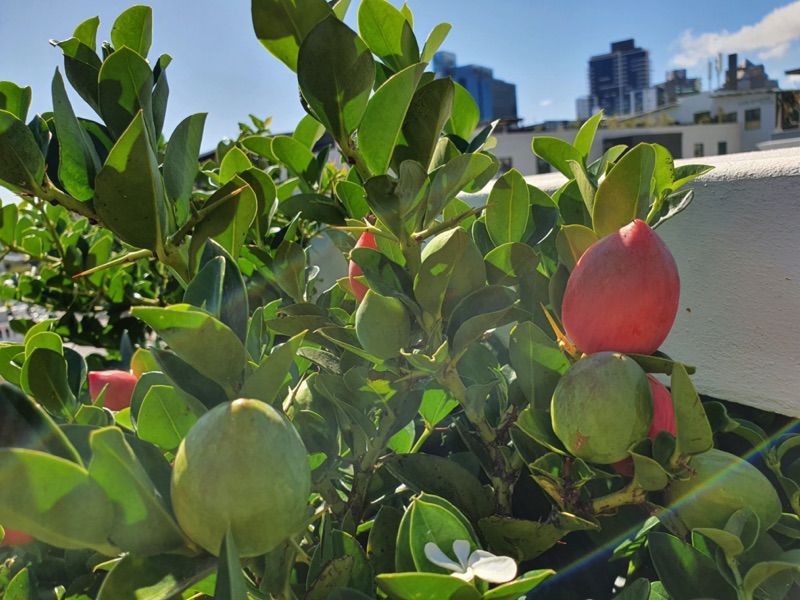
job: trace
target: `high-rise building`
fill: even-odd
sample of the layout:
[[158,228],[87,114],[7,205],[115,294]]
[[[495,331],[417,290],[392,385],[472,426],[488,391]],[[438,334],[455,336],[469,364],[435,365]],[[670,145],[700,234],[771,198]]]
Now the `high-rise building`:
[[433,68],[437,77],[450,77],[468,91],[476,101],[480,112],[481,122],[491,121],[498,119],[517,119],[516,85],[493,78],[493,69],[476,65],[457,66],[456,57],[453,53],[440,51],[435,54],[433,60]]
[[624,115],[641,111],[642,92],[650,86],[650,73],[649,54],[647,50],[635,47],[634,39],[630,39],[612,43],[610,53],[591,57],[589,64],[590,97],[593,111],[602,109],[606,115]]

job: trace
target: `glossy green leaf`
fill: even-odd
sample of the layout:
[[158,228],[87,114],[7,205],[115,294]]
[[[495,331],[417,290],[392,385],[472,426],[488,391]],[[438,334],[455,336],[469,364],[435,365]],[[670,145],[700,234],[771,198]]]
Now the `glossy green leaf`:
[[38,189],[44,179],[45,167],[44,158],[32,133],[24,123],[11,113],[0,109],[0,183],[14,192],[32,192]]
[[214,596],[215,600],[244,600],[248,599],[247,587],[239,555],[232,532],[228,529],[221,545]]
[[655,152],[656,159],[653,177],[654,183],[654,196],[656,201],[668,192],[672,190],[672,186],[675,172],[674,162],[671,153],[665,148],[657,143],[652,145]]
[[27,532],[43,542],[62,548],[91,548],[108,555],[114,555],[118,551],[107,541],[113,518],[113,509],[106,494],[89,476],[86,470],[74,463],[45,453],[22,449],[1,449],[0,454],[0,521],[10,527]]
[[[240,178],[236,177],[211,196],[206,202],[205,206],[210,207],[218,204],[220,205],[207,215],[196,228],[192,239],[190,252],[193,259],[200,248],[210,238],[216,241],[228,254],[237,259],[256,215],[258,208],[258,203],[256,195],[252,188]],[[237,192],[234,197],[229,197],[233,192]]]
[[79,200],[85,201],[93,198],[95,178],[102,165],[89,136],[76,117],[66,91],[60,72],[56,70],[52,84],[52,90],[55,122],[58,133],[59,154],[58,177],[67,192]]
[[508,347],[510,362],[516,373],[520,387],[532,406],[542,409],[547,409],[557,382],[569,367],[569,361],[552,339],[531,321],[522,321],[511,330]]
[[[428,560],[424,552],[425,545],[430,542],[434,543],[446,552],[451,551],[453,542],[457,540],[468,540],[473,550],[476,546],[476,535],[471,525],[452,503],[443,498],[433,495],[424,493],[414,499],[411,505],[407,510],[403,520],[409,519],[408,542],[411,556],[417,571],[422,571],[438,573],[450,573],[444,569],[435,565]],[[398,536],[398,552],[402,551],[400,545],[405,543]],[[401,531],[403,526],[401,521]]]
[[207,408],[211,408],[223,402],[234,399],[223,387],[193,367],[173,352],[165,350],[152,351],[154,357],[161,371],[178,387],[196,399]]
[[359,124],[366,108],[375,77],[375,69],[372,55],[362,40],[348,27],[334,16],[329,16],[314,27],[308,34],[301,45],[298,58],[298,80],[302,94],[314,114],[340,143],[344,143]]
[[669,482],[669,476],[662,466],[655,459],[645,456],[634,451],[628,451],[634,462],[634,483],[646,491],[658,491],[664,489]]
[[589,213],[592,213],[594,206],[596,191],[595,185],[590,179],[582,163],[571,160],[566,161],[572,171],[572,175],[578,187],[580,194]]
[[444,498],[460,509],[469,519],[475,521],[492,513],[492,501],[490,495],[477,478],[457,463],[448,459],[432,455],[418,453],[416,454],[396,455],[389,458],[384,465],[397,479],[418,493],[423,491]]
[[424,258],[414,281],[414,295],[420,307],[435,318],[440,318],[442,306],[453,272],[464,253],[470,240],[468,233],[459,227],[438,235],[430,241]]
[[511,290],[501,286],[485,286],[466,296],[455,308],[451,316],[447,333],[451,343],[452,351],[457,354],[474,341],[484,335],[487,330],[496,326],[510,310],[516,300],[516,294]]
[[175,129],[170,138],[165,151],[162,169],[166,194],[175,209],[177,224],[183,224],[190,216],[189,202],[198,170],[198,159],[207,113],[199,113],[190,116],[181,121]]
[[359,7],[358,14],[358,23],[359,33],[370,50],[394,72],[398,72],[420,61],[420,53],[416,38],[413,32],[413,26],[399,10],[385,0],[364,0]]
[[515,424],[515,426],[532,439],[542,446],[558,454],[566,455],[567,453],[562,444],[553,431],[549,414],[543,410],[538,410],[532,407],[528,407],[521,412]]
[[[126,553],[114,566],[104,579],[96,600],[141,600],[145,597],[149,600],[169,600],[210,575],[217,569],[217,559],[209,555],[201,558],[172,555],[165,555],[154,557],[144,557]],[[205,590],[212,594],[214,590]]]
[[693,385],[684,366],[680,364],[676,364],[673,369],[670,386],[675,414],[676,427],[677,433],[676,438],[677,442],[676,451],[682,454],[692,454],[704,452],[713,446],[713,437],[709,423],[698,394]]
[[480,112],[477,103],[469,92],[461,85],[456,83],[452,114],[445,127],[446,133],[455,135],[465,140],[469,140],[472,136],[480,121]]
[[13,203],[10,203],[0,209],[0,242],[7,245],[16,243],[16,229],[18,218],[18,212],[17,205]]
[[456,157],[446,163],[436,174],[431,185],[426,216],[426,224],[432,223],[452,200],[471,182],[481,175],[492,163],[491,158],[482,154],[465,154]]
[[546,136],[537,136],[533,138],[532,147],[534,154],[548,162],[569,179],[573,178],[572,170],[568,163],[569,159],[570,160],[583,164],[583,157],[580,151],[568,143],[558,138]]
[[77,401],[69,386],[67,375],[67,365],[63,356],[59,353],[48,348],[35,348],[26,359],[22,369],[21,380],[23,389],[34,397],[51,414],[70,420],[78,407]]
[[112,150],[96,180],[94,204],[103,224],[127,243],[138,248],[145,248],[160,253],[165,237],[168,233],[168,214],[164,185],[146,127],[144,114],[139,112]]
[[558,522],[542,522],[493,516],[481,519],[479,524],[480,529],[493,552],[499,555],[509,556],[518,562],[531,560],[539,556],[554,546],[561,539],[569,533],[571,529],[559,527]]
[[421,404],[418,410],[419,414],[424,420],[428,427],[434,427],[459,406],[458,401],[447,391],[443,389],[435,387],[428,387],[424,392]]
[[134,51],[144,58],[146,58],[152,43],[152,8],[142,5],[138,5],[130,8],[121,13],[112,26],[111,35],[111,42],[117,50],[125,46]]
[[780,556],[778,560],[770,560],[758,563],[749,569],[744,577],[743,585],[745,597],[749,598],[759,596],[754,596],[768,579],[780,573],[793,572],[797,573],[800,569],[800,551],[796,550],[791,550]]
[[598,235],[592,230],[582,225],[566,225],[561,228],[556,239],[556,246],[558,253],[559,259],[569,271],[573,270],[576,264],[585,251],[592,245],[599,240]]
[[143,401],[137,417],[137,432],[140,438],[150,442],[166,450],[174,451],[197,420],[196,416],[191,408],[172,386],[154,385],[148,391]]
[[362,186],[356,183],[344,180],[340,180],[335,185],[335,193],[337,197],[346,208],[348,212],[349,217],[355,219],[361,219],[367,215],[370,211],[365,196],[365,192]]
[[[400,137],[404,120],[422,74],[425,68],[425,64],[412,64],[387,80],[377,91],[369,101],[360,126],[358,140],[361,154],[367,166],[373,174],[379,175],[387,172],[395,147]],[[386,0],[373,0],[369,3],[381,6],[385,5],[396,11]],[[365,9],[368,3],[364,2],[361,6],[360,12],[372,9]]]
[[493,285],[516,285],[525,277],[536,271],[540,259],[530,245],[511,242],[500,245],[488,253],[485,258],[488,282]]
[[513,168],[496,181],[488,197],[485,215],[487,230],[492,241],[496,246],[512,242],[521,242],[525,231],[530,212],[530,200],[528,188],[524,178],[518,171]]
[[153,121],[156,138],[160,138],[163,131],[164,122],[166,117],[167,104],[169,95],[169,86],[165,70],[172,60],[171,55],[165,54],[159,57],[154,68],[154,81],[155,81],[152,98]]
[[279,211],[289,218],[293,218],[298,215],[305,219],[331,225],[341,226],[345,225],[345,214],[339,207],[331,202],[329,197],[321,194],[294,194],[279,204]]
[[32,91],[31,87],[27,87],[23,88],[12,82],[8,81],[0,81],[0,109],[10,113],[23,122],[27,119],[28,110],[30,106],[32,95]]
[[117,50],[105,61],[100,69],[98,79],[98,99],[101,116],[114,137],[119,139],[141,111],[151,143],[155,136],[152,107],[153,72],[145,59],[133,50],[124,47]]
[[226,388],[231,386],[241,373],[245,365],[245,352],[243,344],[232,330],[206,313],[186,304],[177,304],[167,308],[145,307],[135,307],[131,310],[132,314],[154,329],[176,354],[192,367]]
[[573,145],[576,150],[581,154],[584,159],[584,164],[590,153],[597,129],[603,117],[603,112],[598,112],[587,120],[583,124],[577,134]]
[[452,114],[455,93],[454,84],[450,78],[435,80],[420,87],[416,92],[408,109],[402,131],[402,137],[397,146],[393,163],[399,164],[406,160],[414,160],[427,169],[433,157],[443,128]]
[[306,258],[303,248],[294,242],[284,241],[278,248],[273,259],[272,270],[276,280],[281,289],[297,302],[303,302],[305,295],[305,276]]
[[660,211],[648,223],[654,229],[687,208],[694,198],[694,189],[688,189],[688,190],[676,192],[669,195],[663,203]]
[[332,14],[330,6],[325,0],[251,0],[251,16],[256,37],[268,51],[294,71],[298,70],[298,54],[301,43],[316,24]]
[[0,347],[0,376],[5,381],[16,386],[20,386],[21,373],[23,364],[25,359],[24,345],[20,344],[2,344]]
[[640,144],[622,157],[598,187],[592,212],[593,228],[598,235],[602,237],[620,229],[635,219],[645,219],[649,210],[653,175],[656,162],[656,155],[652,145]]
[[674,168],[674,180],[670,188],[674,191],[678,189],[690,181],[707,173],[714,169],[714,166],[700,165],[683,165]]
[[85,20],[76,27],[73,33],[73,37],[77,39],[82,43],[94,51],[96,50],[96,35],[100,22],[100,18],[96,16]]
[[555,571],[548,569],[540,569],[538,570],[526,572],[522,576],[511,582],[500,585],[487,592],[482,596],[482,600],[515,600],[536,588],[547,579],[553,575],[555,575]]
[[313,188],[319,177],[319,167],[311,150],[306,146],[294,138],[286,136],[276,136],[272,141],[272,151],[281,163],[285,164],[292,174],[300,178],[307,187],[307,191]]
[[257,399],[272,405],[283,400],[282,391],[287,391],[286,379],[294,363],[297,352],[303,341],[305,334],[301,333],[274,348],[268,357],[264,359],[256,370],[245,381],[241,391],[241,397]]
[[234,147],[230,151],[226,153],[221,163],[219,175],[220,179],[220,183],[225,184],[231,181],[238,174],[249,169],[253,166],[246,154],[238,148]]
[[420,58],[420,62],[429,63],[433,60],[433,57],[444,41],[452,28],[451,24],[447,23],[440,23],[434,27],[425,42]]
[[145,556],[177,551],[185,547],[184,536],[145,470],[126,441],[121,431],[113,426],[93,431],[90,437],[92,459],[88,469],[89,476],[104,490],[114,508],[114,518],[109,537],[110,541],[122,550]]
[[29,337],[25,341],[25,357],[28,358],[33,351],[38,348],[46,348],[54,351],[63,356],[64,354],[63,341],[60,335],[46,331],[41,331]]
[[300,121],[292,134],[292,138],[300,143],[310,150],[313,150],[316,143],[321,139],[325,132],[325,127],[310,115],[305,115]]
[[17,572],[5,587],[4,600],[36,600],[39,596],[37,589],[35,576],[31,570],[26,567]]
[[619,593],[614,596],[618,600],[658,600],[660,597],[651,595],[651,584],[646,578],[640,578],[626,584]]
[[80,96],[97,114],[101,114],[99,100],[99,86],[98,81],[102,62],[95,52],[93,47],[87,45],[76,36],[58,43],[64,56],[65,73],[69,82]]
[[419,573],[407,572],[405,573],[388,573],[379,575],[376,579],[379,588],[392,600],[428,600],[434,598],[438,600],[479,600],[482,596],[471,584],[450,575],[435,573]]

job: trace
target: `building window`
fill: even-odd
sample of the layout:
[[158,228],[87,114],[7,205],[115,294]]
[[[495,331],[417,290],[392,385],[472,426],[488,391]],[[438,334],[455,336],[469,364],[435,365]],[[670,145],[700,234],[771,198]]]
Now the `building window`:
[[712,119],[710,111],[706,111],[704,112],[699,112],[694,114],[694,124],[708,124],[712,123]]
[[761,115],[760,108],[745,110],[745,130],[753,130],[760,129],[761,125]]
[[727,146],[727,142],[725,141],[722,141],[718,142],[718,147],[717,154],[720,155],[724,155],[728,153]]
[[502,175],[506,173],[512,169],[513,165],[513,161],[512,157],[502,157],[498,159],[499,163],[498,175]]
[[545,174],[551,172],[551,166],[548,162],[537,156],[536,159],[536,174]]
[[723,114],[722,121],[724,123],[736,123],[738,120],[738,116],[737,112],[730,112],[732,113],[727,113]]
[[704,147],[703,143],[695,143],[694,146],[694,157],[703,157],[704,155]]

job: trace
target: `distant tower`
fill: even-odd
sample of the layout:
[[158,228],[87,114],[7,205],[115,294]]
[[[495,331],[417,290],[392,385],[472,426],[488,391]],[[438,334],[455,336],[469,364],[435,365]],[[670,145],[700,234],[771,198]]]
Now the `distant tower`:
[[606,115],[623,115],[637,112],[636,99],[646,89],[650,87],[650,73],[649,54],[647,50],[636,47],[633,39],[611,43],[611,53],[591,57],[589,64],[590,97],[593,109],[602,109]]

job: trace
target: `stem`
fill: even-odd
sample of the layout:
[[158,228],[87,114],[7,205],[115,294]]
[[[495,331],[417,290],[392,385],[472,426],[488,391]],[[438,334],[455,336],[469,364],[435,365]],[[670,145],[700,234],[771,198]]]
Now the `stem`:
[[152,250],[146,249],[141,249],[130,253],[129,253],[105,263],[73,276],[73,279],[86,276],[110,268],[114,266],[132,263],[144,258],[149,258],[153,256]]
[[488,204],[483,206],[473,208],[445,222],[438,222],[427,229],[417,233],[412,236],[418,243],[441,232],[449,230],[456,226],[462,221],[470,216],[476,215],[488,207]]
[[100,220],[91,203],[81,201],[55,187],[51,180],[47,176],[42,186],[37,190],[35,190],[37,196],[44,200],[57,203],[69,210],[96,222]]
[[185,237],[201,222],[210,214],[226,202],[234,198],[244,191],[249,185],[245,185],[233,191],[227,195],[211,204],[193,212],[189,220],[174,233],[167,238],[167,246],[176,247],[180,245]]
[[591,502],[591,515],[600,514],[613,511],[621,506],[635,504],[639,504],[645,500],[646,495],[645,490],[638,486],[633,481],[618,491],[596,499]]
[[62,260],[65,256],[65,251],[60,239],[51,220],[47,214],[45,206],[42,202],[35,202],[34,205],[41,214],[45,226],[52,239],[57,251],[62,258]]
[[426,424],[424,430],[409,452],[409,454],[413,454],[418,452],[421,448],[424,443],[430,436],[434,430],[429,424]]

